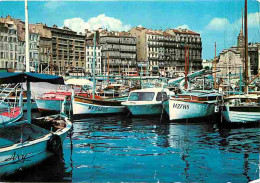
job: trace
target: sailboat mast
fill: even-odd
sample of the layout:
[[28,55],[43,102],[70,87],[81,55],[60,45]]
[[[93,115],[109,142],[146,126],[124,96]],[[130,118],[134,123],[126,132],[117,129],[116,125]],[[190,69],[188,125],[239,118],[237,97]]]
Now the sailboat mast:
[[249,70],[248,65],[248,35],[247,20],[247,0],[245,0],[245,5],[244,20],[244,26],[245,42],[245,87],[244,92],[247,93],[248,93],[248,82],[249,78],[248,77],[248,68]]
[[187,91],[188,85],[188,79],[189,65],[189,48],[186,44],[185,46],[185,88]]
[[[25,0],[25,39],[26,51],[25,56],[26,54],[26,72],[30,72],[30,68],[29,55],[29,31],[28,14],[28,5],[27,0]],[[30,82],[28,81],[26,82],[27,90],[26,94],[27,96],[27,119],[28,123],[31,123],[31,91]]]
[[25,0],[25,42],[26,50],[25,54],[26,64],[26,72],[30,72],[30,68],[29,53],[29,31],[28,16],[28,4],[27,0]]
[[108,60],[107,65],[108,65],[107,70],[107,81],[109,84],[109,53],[107,51],[107,56]]
[[215,41],[215,55],[214,62],[215,60],[214,64],[215,70],[214,85],[215,90],[217,87],[217,82],[216,84],[217,76],[217,63],[216,50],[216,45],[217,47],[216,43]]
[[96,31],[94,34],[94,41],[93,39],[94,45],[94,46],[93,50],[94,48],[93,53],[94,51],[93,56],[93,67],[92,70],[93,68],[92,74],[93,72],[93,94],[92,98],[95,99],[95,95],[96,85],[95,73],[95,69],[96,55]]

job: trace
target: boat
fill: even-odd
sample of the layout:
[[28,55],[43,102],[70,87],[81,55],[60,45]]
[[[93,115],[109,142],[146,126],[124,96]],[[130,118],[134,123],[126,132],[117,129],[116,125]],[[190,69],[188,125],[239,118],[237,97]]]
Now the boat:
[[164,100],[168,99],[170,93],[169,89],[163,88],[145,88],[147,89],[142,89],[131,91],[128,98],[126,102],[122,102],[122,105],[126,107],[133,116],[150,115],[158,115],[162,114],[163,110],[163,106],[162,104]]
[[[16,73],[0,73],[0,84],[19,83],[26,83],[27,107],[27,119],[23,121],[16,121],[0,126],[0,178],[15,173],[20,170],[36,165],[45,160],[49,157],[60,152],[61,152],[63,142],[72,126],[72,124],[65,115],[48,116],[44,118],[32,120],[31,109],[31,82],[46,82],[54,84],[64,84],[64,81],[62,77],[44,74],[32,73],[30,71],[29,48],[29,33],[27,0],[25,0],[25,30],[26,52],[26,72]],[[49,123],[50,125],[47,129],[42,127]]]
[[[62,146],[62,142],[66,137],[72,125],[68,118],[64,116],[60,115],[52,116],[44,118],[36,119],[31,120],[30,99],[30,82],[49,82],[55,84],[62,84],[64,78],[60,77],[43,74],[39,74],[26,72],[24,73],[0,73],[0,83],[18,83],[27,82],[27,98],[29,98],[27,105],[28,105],[27,116],[27,120],[23,121],[17,121],[0,126],[0,177],[9,175],[14,173],[22,169],[30,167],[39,163],[57,152]],[[37,125],[31,123],[32,121],[36,122],[44,121],[45,126],[47,121],[51,124],[58,124],[58,126],[53,126],[45,129]]]
[[222,95],[217,93],[213,91],[198,91],[194,90],[192,91],[180,94],[175,94],[177,95],[173,96],[168,100],[163,103],[164,107],[166,111],[169,116],[169,120],[179,120],[193,118],[198,118],[210,116],[218,112],[218,104],[222,99],[221,100]]
[[89,97],[82,96],[74,94],[73,95],[72,107],[73,111],[73,117],[75,118],[78,116],[93,115],[116,114],[123,113],[125,109],[125,107],[121,105],[121,101],[119,101],[111,99],[108,100],[100,98],[101,97],[96,97],[96,78],[95,69],[96,51],[95,53],[96,47],[96,33],[95,31],[94,37],[94,41],[93,70],[93,86],[92,95]]
[[249,123],[260,122],[260,95],[248,94],[244,94],[246,95],[237,95],[229,96],[224,99],[225,104],[221,109],[221,113],[224,118],[224,122],[231,123]]
[[83,91],[82,86],[76,85],[78,86],[72,85],[70,83],[70,86],[66,85],[62,85],[58,87],[57,91],[46,92],[44,93],[40,96],[35,98],[35,100],[38,110],[43,113],[59,113],[61,110],[62,104],[64,100],[65,98],[67,102],[66,103],[65,110],[67,111],[71,111],[71,100],[72,90],[78,95],[84,96],[86,97],[90,97],[88,93],[84,90]]
[[[245,37],[245,52],[244,57],[245,63],[244,76],[245,74],[244,82],[245,88],[244,86],[244,90],[243,94],[240,88],[240,95],[227,96],[225,99],[223,107],[221,108],[221,112],[222,118],[223,116],[225,120],[223,120],[224,124],[251,124],[255,122],[255,123],[259,125],[260,119],[260,99],[259,95],[255,94],[248,94],[250,93],[249,89],[249,85],[256,79],[260,77],[260,70],[258,70],[258,73],[250,82],[249,77],[249,73],[248,73],[250,69],[248,61],[248,40],[247,19],[247,0],[245,0],[245,16],[244,21],[245,27],[244,31]],[[241,89],[242,87],[242,76],[240,76],[240,87]]]
[[109,99],[110,100],[100,99],[94,99],[81,96],[77,95],[79,96],[74,96],[74,99],[72,103],[73,112],[73,116],[75,117],[81,115],[88,115],[107,114],[115,114],[122,113],[125,111],[125,107],[121,105],[121,101]]
[[[17,121],[23,116],[23,108],[22,110],[23,102],[23,92],[21,92],[18,94],[17,92],[13,92],[16,93],[15,100],[11,102],[7,99],[9,96],[9,94],[16,90],[20,86],[16,85],[10,90],[8,90],[9,92],[3,96],[3,93],[1,93],[0,108],[0,126],[4,126]],[[19,99],[18,97],[19,94]]]
[[[0,96],[2,100],[4,99],[8,104],[12,106],[16,105],[17,101],[17,97],[22,91],[23,95],[22,100],[23,100],[22,105],[23,112],[27,110],[27,106],[26,104],[27,102],[26,91],[25,91],[23,86],[19,84],[15,85],[11,84],[6,84],[8,85],[1,85],[0,88]],[[37,109],[37,105],[36,104],[34,98],[31,98],[31,109],[33,110]]]

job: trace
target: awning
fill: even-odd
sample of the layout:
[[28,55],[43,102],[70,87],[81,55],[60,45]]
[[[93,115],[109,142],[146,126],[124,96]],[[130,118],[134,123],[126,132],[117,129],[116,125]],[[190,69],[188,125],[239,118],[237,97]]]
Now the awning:
[[88,85],[89,86],[93,86],[93,82],[86,79],[67,79],[69,80],[65,81],[65,84],[68,85],[76,85],[83,86]]
[[18,83],[27,82],[25,81],[34,82],[45,82],[49,83],[56,84],[64,85],[64,82],[63,77],[52,75],[44,74],[32,73],[28,72],[16,73],[11,73],[5,72],[7,73],[0,73],[0,84]]

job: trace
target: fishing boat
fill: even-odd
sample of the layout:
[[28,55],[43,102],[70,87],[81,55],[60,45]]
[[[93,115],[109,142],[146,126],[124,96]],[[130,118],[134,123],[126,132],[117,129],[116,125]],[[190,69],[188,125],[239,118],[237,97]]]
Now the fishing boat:
[[[18,121],[10,122],[0,127],[0,177],[8,175],[20,170],[24,168],[30,167],[39,163],[58,151],[62,147],[62,143],[66,136],[72,125],[70,121],[64,116],[53,116],[44,118],[36,119],[31,120],[30,100],[31,96],[30,87],[30,82],[49,82],[55,84],[63,84],[63,79],[62,77],[46,75],[47,74],[40,74],[25,72],[27,73],[0,73],[0,83],[18,83],[27,82],[27,98],[29,99],[27,105],[27,121]],[[40,121],[44,121],[45,126],[47,122],[51,124],[59,124],[45,129],[37,125],[31,124],[32,120],[38,124]]]
[[[258,74],[250,80],[249,79],[249,72],[250,68],[248,58],[248,39],[247,18],[247,0],[245,0],[245,14],[244,21],[245,27],[244,31],[245,39],[245,52],[244,57],[245,63],[244,76],[245,74],[244,83],[245,87],[244,88],[244,92],[243,94],[241,90],[239,95],[235,95],[226,97],[224,105],[221,109],[221,113],[225,120],[221,122],[225,122],[228,124],[244,124],[246,123],[251,124],[255,121],[258,125],[260,121],[260,99],[259,95],[255,94],[249,94],[249,85],[256,79],[260,77],[260,72],[258,69]],[[242,88],[242,83],[241,85],[242,80],[240,75],[240,88]]]
[[128,98],[126,102],[122,102],[122,105],[126,107],[130,112],[133,116],[139,115],[158,115],[162,114],[163,110],[163,106],[162,104],[164,100],[168,99],[168,97],[170,93],[169,89],[161,88],[145,88],[147,89],[142,89],[131,91]]
[[121,105],[121,101],[114,100],[112,99],[107,100],[96,96],[96,78],[95,69],[96,51],[96,31],[94,35],[94,41],[93,39],[94,44],[93,65],[93,88],[91,97],[87,97],[78,95],[73,95],[73,100],[72,104],[73,112],[73,116],[75,117],[83,115],[94,115],[101,114],[99,115],[110,114],[116,114],[123,113],[125,108],[125,107]]
[[40,96],[35,98],[35,101],[39,112],[55,113],[59,113],[61,110],[63,101],[66,99],[65,109],[66,111],[70,111],[71,109],[71,100],[72,90],[78,95],[87,97],[89,94],[81,88],[83,87],[78,85],[80,84],[77,83],[77,85],[71,85],[73,84],[67,85],[62,85],[58,87],[57,91],[46,92],[44,93]]
[[194,90],[186,93],[180,94],[173,96],[168,100],[163,103],[165,107],[164,107],[166,111],[169,116],[169,120],[177,120],[193,118],[198,118],[210,116],[218,112],[218,104],[221,100],[221,94],[215,93],[217,92],[207,91],[198,91]]
[[99,99],[95,99],[79,96],[75,96],[73,102],[73,116],[81,115],[106,114],[114,114],[123,113],[125,109],[125,107],[121,105],[121,101],[114,100],[110,99],[111,100]]
[[[24,121],[16,121],[0,126],[0,178],[14,173],[18,171],[38,164],[54,154],[59,153],[62,149],[62,144],[72,126],[72,125],[66,116],[62,115],[51,116],[32,120],[31,117],[31,82],[46,82],[54,84],[64,84],[64,81],[62,77],[44,74],[30,73],[29,46],[29,35],[28,12],[27,0],[25,0],[25,28],[26,54],[26,72],[18,73],[0,73],[0,84],[18,83],[22,83],[26,82],[27,108],[27,119]],[[51,125],[47,129],[43,128],[40,124],[46,126],[47,122]]]
[[222,109],[221,112],[226,122],[231,123],[245,123],[260,122],[260,96],[258,95],[248,94],[246,95],[238,95],[230,96],[225,98],[225,104]]

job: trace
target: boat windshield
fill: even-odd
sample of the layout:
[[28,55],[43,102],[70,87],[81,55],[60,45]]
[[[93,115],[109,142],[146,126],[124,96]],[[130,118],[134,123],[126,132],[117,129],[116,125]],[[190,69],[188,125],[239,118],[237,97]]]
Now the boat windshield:
[[153,92],[132,92],[129,97],[128,101],[152,101],[154,97],[155,93]]
[[162,101],[166,99],[167,99],[167,93],[165,92],[158,92],[158,93],[156,97],[156,101]]

